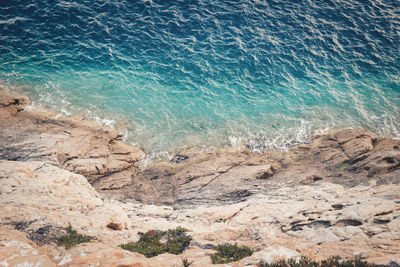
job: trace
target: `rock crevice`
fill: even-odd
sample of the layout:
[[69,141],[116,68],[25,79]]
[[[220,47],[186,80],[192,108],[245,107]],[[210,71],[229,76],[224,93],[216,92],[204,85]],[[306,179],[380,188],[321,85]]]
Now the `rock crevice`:
[[[247,245],[256,251],[253,255],[230,265],[235,266],[253,266],[260,262],[305,255],[318,260],[334,255],[350,258],[359,255],[377,264],[387,264],[391,261],[400,262],[400,141],[389,138],[379,138],[373,133],[360,129],[337,130],[314,136],[306,143],[296,145],[289,151],[269,151],[255,153],[246,149],[238,150],[226,148],[210,152],[181,152],[170,161],[157,162],[142,170],[136,165],[145,154],[139,149],[122,142],[120,134],[115,130],[97,125],[78,117],[64,117],[41,109],[25,110],[28,100],[0,92],[0,263],[51,266],[62,265],[81,266],[179,266],[185,257],[194,263],[190,266],[209,266],[213,246],[225,243]],[[182,255],[164,254],[151,258],[121,249],[120,244],[139,241],[139,232],[173,229],[179,226],[189,229],[193,240]],[[55,239],[70,225],[82,234],[96,237],[95,241],[81,244],[68,250],[55,244]]]

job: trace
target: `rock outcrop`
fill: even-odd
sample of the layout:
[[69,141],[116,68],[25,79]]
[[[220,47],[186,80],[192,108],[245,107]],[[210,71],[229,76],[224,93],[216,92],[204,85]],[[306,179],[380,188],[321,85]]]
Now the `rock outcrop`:
[[256,194],[268,194],[275,189],[285,186],[311,185],[325,182],[336,183],[348,188],[360,185],[400,183],[400,141],[386,138],[378,139],[374,133],[365,130],[355,129],[328,132],[322,135],[312,137],[309,143],[299,145],[288,152],[278,151],[268,151],[257,154],[244,149],[240,150],[223,149],[213,152],[203,153],[177,164],[172,162],[161,162],[139,172],[133,179],[133,183],[119,190],[106,192],[110,194],[118,194],[125,199],[134,199],[149,203],[164,204],[172,205],[177,208],[193,205],[206,204],[210,205],[219,204],[231,204],[243,201]]
[[118,188],[131,183],[132,177],[137,171],[135,163],[143,157],[144,153],[139,149],[122,143],[122,135],[108,127],[101,127],[97,124],[85,120],[78,116],[65,117],[56,113],[37,108],[34,112],[24,111],[29,102],[26,98],[14,97],[2,91],[0,101],[0,158],[17,161],[43,161],[85,176],[90,182],[100,188]]
[[[0,94],[0,265],[13,266],[20,264],[39,266],[180,266],[185,257],[194,263],[190,266],[211,266],[212,245],[224,243],[236,243],[254,248],[254,254],[229,266],[253,266],[262,260],[268,262],[282,258],[290,258],[305,255],[318,260],[334,255],[350,258],[359,255],[374,263],[387,264],[391,261],[400,262],[400,141],[389,138],[381,138],[366,130],[352,129],[333,131],[310,138],[309,142],[298,145],[289,151],[269,151],[254,153],[248,150],[221,149],[210,152],[182,152],[170,161],[158,162],[142,170],[136,164],[143,156],[143,152],[122,142],[120,135],[114,130],[96,125],[76,117],[59,117],[47,111],[26,111],[27,99]],[[180,255],[164,254],[151,258],[121,249],[118,245],[139,239],[138,233],[153,229],[164,231],[178,226],[186,227],[193,238],[188,249]],[[54,243],[64,233],[68,224],[83,234],[96,237],[95,241],[78,245],[68,250]]]

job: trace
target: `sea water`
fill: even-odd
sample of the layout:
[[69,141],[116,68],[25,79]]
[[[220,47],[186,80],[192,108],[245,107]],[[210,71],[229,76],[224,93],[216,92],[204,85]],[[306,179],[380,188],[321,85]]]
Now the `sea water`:
[[181,149],[195,147],[247,146],[255,151],[270,148],[286,148],[291,141],[302,141],[316,131],[335,128],[362,127],[383,134],[400,136],[400,0],[321,0],[317,1],[259,0],[111,0],[52,1],[36,0],[0,1],[0,79],[10,88],[21,88],[38,104],[69,114],[81,114],[87,118],[100,120],[106,124],[123,124],[127,141],[142,147],[152,158],[163,157]]

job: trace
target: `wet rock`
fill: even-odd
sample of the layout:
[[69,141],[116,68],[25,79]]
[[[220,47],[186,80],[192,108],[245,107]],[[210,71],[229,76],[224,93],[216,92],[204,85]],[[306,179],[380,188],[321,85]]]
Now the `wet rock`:
[[[26,105],[30,104],[30,102],[28,98],[21,96],[16,96],[14,93],[14,95],[10,92],[6,92],[8,93],[1,93],[0,96],[0,108],[13,108],[17,111],[22,111],[25,107]],[[1,91],[1,87],[0,89]]]
[[[139,150],[121,142],[121,135],[111,129],[97,126],[76,117],[60,117],[56,120],[53,112],[15,112],[14,106],[23,107],[20,103],[13,100],[0,105],[0,157],[8,160],[0,160],[0,261],[12,265],[28,262],[34,264],[40,261],[45,266],[60,265],[83,266],[97,263],[101,266],[169,266],[180,265],[183,257],[194,261],[193,266],[210,266],[211,247],[223,243],[243,244],[257,250],[252,256],[231,265],[234,266],[256,265],[262,259],[267,260],[304,255],[319,259],[337,255],[351,259],[355,254],[365,256],[374,263],[387,264],[392,260],[400,258],[400,184],[399,153],[400,141],[387,138],[377,138],[373,133],[358,129],[334,131],[313,137],[308,145],[299,144],[290,151],[269,151],[254,153],[248,150],[221,149],[209,152],[188,154],[191,159],[178,162],[159,162],[141,170],[135,165],[144,154]],[[155,229],[165,231],[179,226],[189,229],[194,243],[181,255],[163,254],[150,259],[138,254],[122,250],[118,245],[139,240],[137,233]],[[97,237],[98,241],[81,244],[68,250],[54,245],[54,239],[69,223],[81,233]]]
[[[143,158],[144,154],[140,149],[123,143],[119,134],[114,130],[88,122],[77,116],[65,117],[40,109],[31,112],[13,113],[5,113],[14,107],[20,110],[24,109],[28,102],[25,98],[13,98],[1,91],[0,96],[0,113],[3,112],[5,116],[0,116],[0,124],[2,128],[0,142],[0,158],[9,160],[22,161],[45,161],[82,175],[88,178],[91,183],[99,179],[109,179],[105,183],[115,188],[123,187],[132,181],[125,177],[130,177],[139,170],[134,163]],[[116,175],[117,173],[125,171],[124,175]],[[128,169],[131,175],[125,175]],[[99,182],[101,188],[106,187]]]
[[184,161],[190,158],[189,157],[189,156],[184,155],[180,154],[175,155],[170,161],[170,162],[176,163],[179,163]]

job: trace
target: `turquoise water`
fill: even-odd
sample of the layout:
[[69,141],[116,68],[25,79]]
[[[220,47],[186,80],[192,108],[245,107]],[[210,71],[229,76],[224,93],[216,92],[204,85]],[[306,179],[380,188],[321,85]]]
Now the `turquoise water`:
[[243,145],[259,151],[268,148],[285,148],[294,140],[300,141],[316,131],[333,128],[362,127],[379,133],[400,136],[400,1],[227,1],[223,0],[185,1],[40,1],[28,0],[24,1],[1,1],[0,6],[0,78],[9,86],[24,90],[35,102],[68,114],[78,113],[92,119],[124,128],[127,141],[140,146],[152,157],[162,157],[181,149],[195,146],[214,147]]

